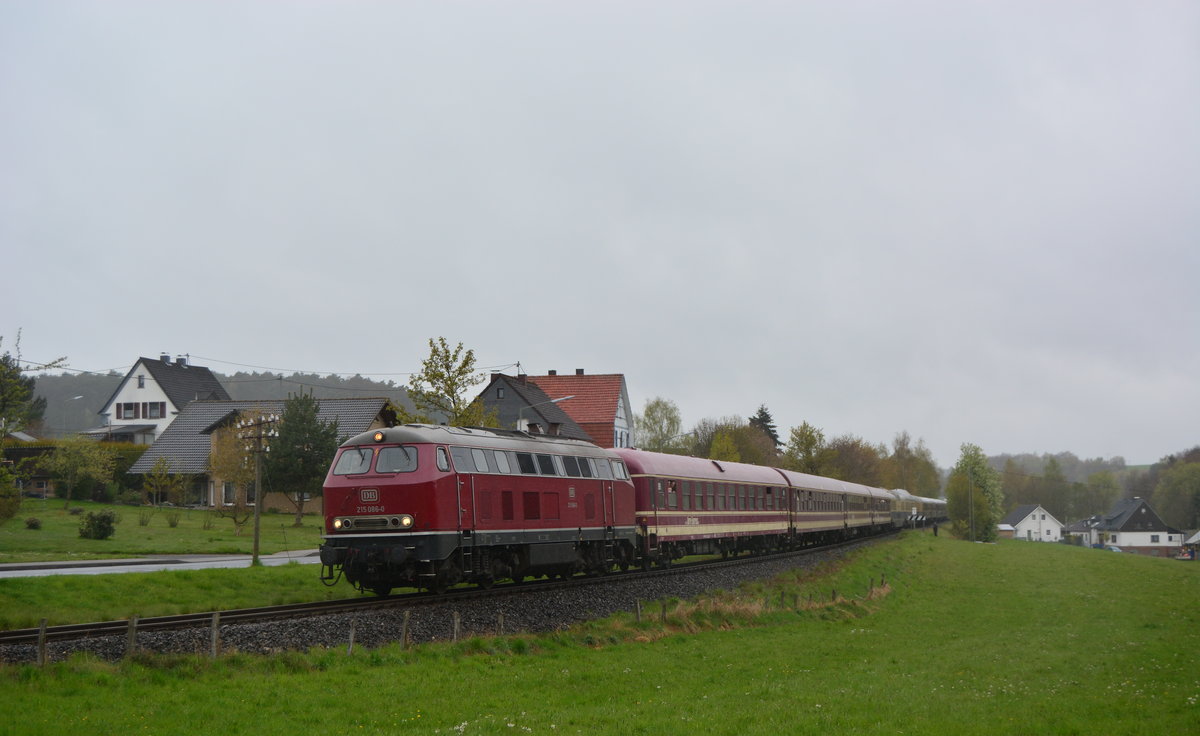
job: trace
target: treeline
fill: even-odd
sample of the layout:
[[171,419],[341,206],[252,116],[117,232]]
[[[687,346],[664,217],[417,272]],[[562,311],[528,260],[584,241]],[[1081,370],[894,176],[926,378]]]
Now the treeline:
[[[40,415],[29,427],[29,432],[40,437],[59,437],[97,427],[104,423],[99,413],[121,384],[124,374],[85,374],[37,375],[34,390],[35,396],[44,401]],[[411,406],[405,388],[390,381],[383,382],[357,375],[349,377],[294,373],[287,376],[280,374],[238,372],[228,376],[214,372],[215,376],[234,400],[284,400],[293,395],[311,394],[318,399],[386,396],[398,405]]]
[[1188,450],[1166,456],[1148,468],[1127,467],[1123,458],[1081,460],[1072,453],[1004,455],[988,457],[988,465],[1000,475],[1005,511],[1027,504],[1040,504],[1059,519],[1067,523],[1107,513],[1118,499],[1138,497],[1146,499],[1168,525],[1184,530],[1200,528],[1200,446]]
[[671,400],[657,397],[648,401],[643,411],[635,416],[636,444],[642,449],[760,465],[765,465],[877,487],[902,488],[916,495],[934,497],[940,496],[941,474],[923,440],[914,441],[906,431],[897,434],[891,446],[871,443],[850,433],[827,439],[823,430],[807,423],[789,430],[786,442],[781,438],[769,411],[763,404],[748,421],[738,416],[702,419],[689,431],[683,432],[678,408]]

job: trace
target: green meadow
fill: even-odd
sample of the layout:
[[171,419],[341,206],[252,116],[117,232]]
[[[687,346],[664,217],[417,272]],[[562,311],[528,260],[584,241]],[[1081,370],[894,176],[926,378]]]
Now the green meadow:
[[[128,558],[149,555],[210,554],[251,554],[253,541],[252,522],[247,523],[240,537],[232,520],[215,516],[213,512],[205,509],[176,509],[72,502],[71,509],[82,509],[81,514],[72,514],[60,499],[25,499],[17,515],[0,526],[0,563]],[[294,550],[313,550],[320,544],[322,518],[317,515],[305,515],[303,527],[294,527],[294,514],[266,513],[260,518],[260,553],[265,554]],[[79,538],[79,527],[84,514],[103,510],[115,511],[119,520],[111,537],[103,540]],[[25,521],[32,517],[40,521],[40,529],[28,528]],[[171,527],[168,520],[173,512],[178,514],[177,526]]]
[[655,602],[640,622],[623,614],[550,635],[495,638],[365,651],[342,647],[264,657],[230,653],[220,658],[147,656],[116,664],[80,658],[47,666],[7,665],[0,668],[0,733],[295,734],[771,734],[1155,734],[1200,732],[1200,565],[1056,545],[1013,542],[990,546],[910,533],[855,553],[840,564],[815,572],[797,572],[696,601],[669,600],[665,623]]

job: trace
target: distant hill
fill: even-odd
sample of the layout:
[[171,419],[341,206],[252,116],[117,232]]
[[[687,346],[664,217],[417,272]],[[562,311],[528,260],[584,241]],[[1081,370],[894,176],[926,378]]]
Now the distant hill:
[[[227,376],[214,371],[215,376],[234,400],[283,399],[298,393],[310,393],[317,398],[387,397],[397,404],[412,408],[405,388],[390,381],[381,382],[355,375],[349,378],[311,374],[237,373]],[[86,374],[44,375],[36,379],[35,394],[46,399],[46,408],[41,426],[31,428],[31,433],[40,437],[56,437],[100,426],[102,422],[99,412],[119,386],[124,374],[111,373],[106,375]]]

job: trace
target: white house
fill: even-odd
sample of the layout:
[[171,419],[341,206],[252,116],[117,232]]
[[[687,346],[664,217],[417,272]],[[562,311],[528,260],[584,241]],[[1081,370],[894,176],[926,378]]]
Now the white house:
[[1123,551],[1153,556],[1172,557],[1179,553],[1183,545],[1185,536],[1183,531],[1167,526],[1156,513],[1143,499],[1137,497],[1118,501],[1107,515],[1098,518],[1092,528],[1093,544],[1119,548]]
[[159,359],[140,357],[99,413],[104,419],[103,425],[85,433],[108,440],[132,442],[138,444],[151,444],[168,427],[185,405],[196,400],[230,400],[228,394],[208,368],[190,365],[185,357],[181,356],[172,361],[170,355],[163,354]]
[[1029,541],[1058,542],[1063,538],[1063,525],[1042,507],[1036,504],[1020,506],[1012,511],[1002,520],[999,528],[1002,534],[1011,538]]

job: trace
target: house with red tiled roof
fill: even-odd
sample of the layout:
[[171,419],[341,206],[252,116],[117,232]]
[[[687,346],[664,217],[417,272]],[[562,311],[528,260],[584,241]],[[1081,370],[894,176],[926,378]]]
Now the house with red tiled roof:
[[557,406],[573,419],[588,435],[595,444],[607,448],[632,446],[633,436],[633,415],[624,374],[601,374],[589,375],[582,369],[577,369],[573,375],[560,375],[553,370],[544,376],[529,376],[528,381],[534,384],[550,397],[570,397],[557,402]]

